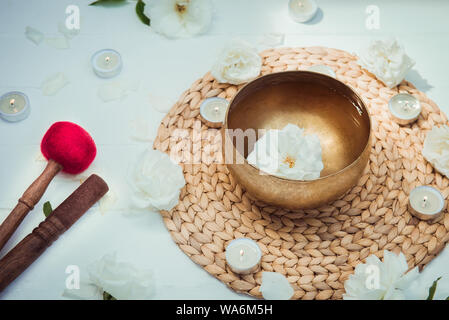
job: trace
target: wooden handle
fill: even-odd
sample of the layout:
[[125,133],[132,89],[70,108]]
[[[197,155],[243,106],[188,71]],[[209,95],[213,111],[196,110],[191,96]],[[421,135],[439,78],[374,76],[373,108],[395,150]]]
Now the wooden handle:
[[4,257],[0,261],[0,292],[5,288],[25,270],[30,265],[63,233],[68,229],[96,202],[108,191],[108,186],[101,178],[95,175],[92,175],[79,187],[62,203],[36,228],[18,244]]
[[30,210],[32,210],[42,197],[48,186],[54,177],[62,168],[58,163],[50,159],[46,167],[39,177],[30,185],[19,200],[16,206],[7,217],[0,226],[0,250],[1,250],[23,220]]

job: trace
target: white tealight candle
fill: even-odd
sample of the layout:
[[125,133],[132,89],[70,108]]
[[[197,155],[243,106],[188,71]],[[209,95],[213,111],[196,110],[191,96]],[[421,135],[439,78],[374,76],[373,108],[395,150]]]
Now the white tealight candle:
[[296,22],[304,23],[312,19],[316,14],[318,10],[318,6],[314,0],[289,0],[289,5],[288,3],[290,17]]
[[306,69],[309,71],[319,73],[330,76],[331,77],[336,78],[336,76],[335,71],[331,68],[325,65],[314,65]]
[[418,99],[411,95],[407,93],[401,93],[392,97],[389,102],[389,109],[395,121],[402,125],[405,125],[414,122],[419,116],[421,112],[422,108],[420,103]]
[[225,256],[227,263],[233,272],[241,274],[249,274],[257,271],[262,255],[261,249],[256,242],[250,239],[246,238],[239,238],[241,239],[236,239],[230,242],[226,248]]
[[221,127],[225,119],[226,113],[228,108],[229,102],[225,99],[217,97],[213,97],[204,100],[200,106],[200,114],[202,118],[204,123],[209,126],[215,128]]
[[30,104],[28,98],[24,93],[15,91],[7,93],[0,97],[0,117],[7,121],[14,122],[20,121],[28,117],[30,110]]
[[92,56],[91,61],[94,72],[100,77],[105,78],[110,78],[115,76],[120,73],[122,66],[122,60],[120,55],[117,51],[110,49],[104,49],[99,51],[98,51]]
[[439,221],[443,216],[443,210],[445,206],[445,201],[441,193],[436,189],[432,187],[428,186],[420,186],[415,188],[410,192],[409,199],[409,210],[411,214],[422,220],[428,220],[433,223]]

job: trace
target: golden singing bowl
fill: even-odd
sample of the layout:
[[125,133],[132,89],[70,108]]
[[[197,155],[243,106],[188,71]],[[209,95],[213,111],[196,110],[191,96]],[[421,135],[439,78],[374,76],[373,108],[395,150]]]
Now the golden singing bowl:
[[[230,103],[223,128],[223,150],[227,167],[233,176],[253,198],[277,206],[290,209],[307,209],[319,207],[337,199],[357,183],[367,164],[370,151],[370,138],[371,130],[370,117],[366,107],[360,96],[345,84],[331,77],[322,74],[306,71],[289,71],[265,75],[245,85],[236,95]],[[305,181],[287,179],[264,173],[246,161],[246,157],[253,150],[255,141],[250,136],[252,131],[260,139],[258,129],[282,129],[289,123],[305,129],[305,134],[315,133],[320,139],[324,167],[318,179]]]

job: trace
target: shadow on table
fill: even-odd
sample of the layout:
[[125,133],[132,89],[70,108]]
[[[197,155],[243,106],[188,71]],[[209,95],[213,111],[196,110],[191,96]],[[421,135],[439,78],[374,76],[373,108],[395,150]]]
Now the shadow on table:
[[423,92],[427,92],[434,87],[425,79],[420,75],[418,71],[417,71],[413,69],[408,72],[406,77],[407,81],[411,82],[416,88]]
[[313,19],[309,21],[304,23],[305,24],[310,25],[314,25],[320,23],[323,18],[324,14],[321,8],[318,8],[318,10],[316,14]]

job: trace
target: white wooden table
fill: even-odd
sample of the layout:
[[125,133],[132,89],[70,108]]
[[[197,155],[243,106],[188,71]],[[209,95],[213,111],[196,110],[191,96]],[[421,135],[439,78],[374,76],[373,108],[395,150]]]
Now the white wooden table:
[[[160,121],[172,102],[199,77],[209,70],[219,49],[232,37],[239,37],[256,44],[262,35],[269,32],[285,33],[285,46],[321,45],[356,52],[374,38],[395,36],[403,43],[409,55],[417,62],[406,78],[449,113],[449,86],[447,54],[449,47],[448,1],[388,0],[339,1],[325,0],[318,1],[322,11],[315,20],[307,24],[296,24],[288,18],[287,0],[214,0],[214,21],[208,33],[191,39],[169,40],[156,34],[138,20],[134,12],[134,4],[117,8],[87,7],[90,1],[0,0],[0,93],[15,90],[24,91],[30,98],[32,110],[30,117],[23,122],[12,124],[0,120],[0,220],[4,219],[27,186],[43,169],[45,162],[37,161],[40,140],[47,128],[55,121],[66,120],[78,123],[89,131],[97,143],[98,155],[89,172],[97,172],[106,180],[118,198],[114,208],[103,213],[95,206],[40,257],[37,261],[0,295],[0,299],[61,299],[65,284],[67,265],[78,265],[81,269],[106,253],[116,251],[120,260],[131,262],[137,266],[154,269],[157,291],[154,299],[222,299],[249,298],[234,293],[195,264],[176,247],[158,214],[151,211],[136,216],[129,207],[129,190],[126,178],[130,167],[137,155],[149,145],[131,138],[134,119],[143,119],[150,138],[154,138]],[[98,87],[106,81],[95,77],[89,63],[92,53],[103,48],[114,48],[122,54],[124,65],[122,73],[115,81],[139,80],[141,84],[136,92],[131,91],[123,100],[104,103],[97,95]],[[37,46],[24,36],[25,27],[29,25],[49,35],[57,35],[57,24],[66,19],[65,8],[71,4],[78,4],[81,14],[81,33],[70,42],[71,49],[58,50],[43,44]],[[60,174],[52,183],[38,206],[28,216],[2,252],[6,253],[44,219],[42,204],[49,200],[55,207],[79,185],[78,179]],[[421,298],[426,295],[425,287],[439,276],[443,275],[436,297],[446,297],[449,293],[449,248],[425,270],[409,296]],[[54,96],[43,96],[40,86],[45,77],[63,71],[71,82]],[[365,25],[367,5],[377,5],[380,10],[380,30],[368,30]]]

